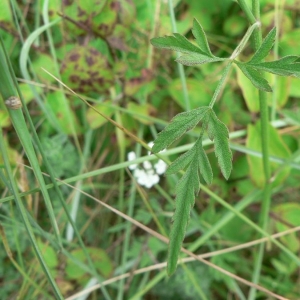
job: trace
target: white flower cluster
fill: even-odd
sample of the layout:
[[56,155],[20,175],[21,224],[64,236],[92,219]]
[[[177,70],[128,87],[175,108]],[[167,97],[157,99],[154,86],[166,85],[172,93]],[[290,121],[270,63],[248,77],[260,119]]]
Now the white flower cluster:
[[[129,170],[133,170],[133,175],[137,181],[141,186],[145,186],[146,188],[150,188],[154,185],[158,183],[160,179],[159,175],[161,175],[166,171],[167,165],[164,161],[160,160],[157,160],[159,161],[152,165],[152,163],[148,161],[144,161],[143,164],[143,168],[139,167],[137,164],[133,164],[129,166]],[[132,151],[128,153],[128,161],[132,161],[132,160],[136,159],[136,154]],[[152,146],[155,143],[151,142],[147,145],[152,148]],[[148,155],[151,155],[150,151],[148,151]]]

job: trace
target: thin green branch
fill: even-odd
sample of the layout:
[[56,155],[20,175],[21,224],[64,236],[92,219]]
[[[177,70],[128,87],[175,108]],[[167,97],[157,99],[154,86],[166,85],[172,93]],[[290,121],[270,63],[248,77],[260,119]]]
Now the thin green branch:
[[[260,227],[265,231],[267,227],[270,208],[271,198],[271,185],[270,180],[271,174],[269,158],[269,131],[268,127],[269,123],[269,117],[267,99],[266,93],[260,90],[259,93],[260,110],[261,126],[261,132],[262,154],[263,166],[264,170],[265,184],[263,191],[263,196],[260,216],[259,223]],[[259,280],[262,264],[264,253],[265,245],[261,244],[259,247],[258,252],[255,259],[253,276],[252,277],[252,282],[256,284]],[[254,47],[256,51],[259,48],[262,42],[262,34],[261,27],[254,30]],[[260,19],[260,0],[252,0],[252,11],[255,18],[258,22]],[[256,298],[256,289],[251,287],[248,299],[253,300]]]
[[[188,92],[186,80],[185,73],[183,65],[177,62],[178,70],[179,73],[182,86],[182,90],[184,99],[185,107],[186,111],[189,111],[191,108]],[[172,27],[172,31],[175,33],[177,33],[177,29],[175,16],[173,6],[173,2],[172,0],[168,0],[169,10],[171,21]],[[180,55],[177,51],[177,57],[181,56]]]
[[218,83],[217,87],[215,91],[211,101],[209,105],[210,108],[213,108],[214,104],[222,90],[223,90],[226,79],[231,69],[231,68],[233,61],[230,61],[226,66],[224,70],[221,78]]
[[237,0],[238,3],[245,14],[248,20],[251,24],[254,24],[256,22],[256,18],[255,17],[245,0]]

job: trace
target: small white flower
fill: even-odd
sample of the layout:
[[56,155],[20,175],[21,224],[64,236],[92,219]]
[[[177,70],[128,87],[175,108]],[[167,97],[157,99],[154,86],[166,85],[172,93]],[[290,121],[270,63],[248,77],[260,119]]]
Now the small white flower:
[[153,168],[151,163],[148,161],[144,161],[143,163],[143,167],[147,170],[149,170]]
[[158,175],[156,174],[154,174],[150,176],[151,182],[152,182],[152,186],[158,183],[160,179]]
[[148,145],[151,149],[153,147],[154,143],[153,141],[152,141],[148,143]]
[[154,165],[154,169],[155,168],[157,174],[161,175],[165,173],[167,166],[167,165],[164,161],[160,160]]
[[148,180],[147,179],[147,175],[145,171],[144,170],[136,169],[134,172],[134,176],[137,180],[138,183],[143,186],[147,184]]
[[[132,152],[129,152],[127,156],[129,162],[130,161],[134,160],[136,159],[136,155],[135,152],[131,151]],[[131,170],[135,170],[137,168],[137,164],[133,164],[129,166],[130,171]]]
[[[139,185],[144,186],[147,188],[150,188],[154,185],[158,183],[160,179],[159,175],[163,174],[165,172],[167,165],[162,160],[158,160],[157,164],[151,165],[153,164],[149,161],[144,161],[143,164],[143,169],[139,168],[137,164],[133,164],[129,166],[129,170],[133,170],[133,175]],[[131,161],[136,159],[136,154],[132,151],[128,153],[127,158],[128,156],[128,161]],[[152,148],[154,144],[154,142],[150,142],[149,141],[148,146]],[[152,154],[150,153],[152,152],[148,151],[148,155]],[[161,151],[162,152],[166,150]]]
[[[153,141],[152,141],[148,143],[148,145],[151,149],[153,147],[154,143]],[[151,151],[148,151],[148,155],[151,155]]]

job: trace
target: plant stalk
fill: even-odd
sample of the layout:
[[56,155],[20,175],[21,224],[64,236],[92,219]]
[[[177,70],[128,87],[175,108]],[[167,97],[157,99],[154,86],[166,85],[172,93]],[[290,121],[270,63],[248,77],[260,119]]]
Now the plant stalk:
[[[266,92],[259,91],[260,114],[261,122],[261,132],[262,154],[263,165],[265,182],[263,193],[262,203],[260,216],[259,220],[259,224],[264,231],[266,230],[268,222],[268,217],[270,209],[271,197],[271,185],[270,181],[271,173],[269,158],[269,132],[268,128],[269,124],[269,116]],[[252,278],[252,283],[257,284],[259,280],[264,253],[265,245],[261,244],[258,248],[258,252],[255,258],[254,266],[254,270]],[[254,40],[254,49],[255,51],[259,48],[262,43],[262,34],[261,27],[259,27],[254,30],[253,34]],[[260,19],[260,0],[252,0],[252,13],[258,23]],[[254,300],[256,297],[256,288],[251,287],[248,298],[248,300]],[[241,7],[245,9],[244,11],[247,16],[249,15],[248,11],[245,7],[241,5]],[[240,3],[245,1],[239,1]]]

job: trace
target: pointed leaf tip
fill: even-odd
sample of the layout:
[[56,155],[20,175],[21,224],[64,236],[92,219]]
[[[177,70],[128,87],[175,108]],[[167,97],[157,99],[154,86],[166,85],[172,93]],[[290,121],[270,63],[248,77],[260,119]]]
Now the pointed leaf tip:
[[193,27],[192,32],[200,49],[207,55],[211,57],[214,57],[210,49],[207,39],[206,35],[201,25],[196,18],[195,18],[193,22]]
[[246,77],[251,81],[254,86],[260,90],[267,92],[272,92],[272,89],[267,80],[262,77],[259,72],[250,65],[243,63],[237,63],[237,65]]
[[201,49],[192,43],[186,38],[178,33],[174,33],[174,36],[170,36],[158,37],[151,39],[150,42],[154,47],[172,50],[185,53],[189,53],[193,54],[198,53],[205,54]]
[[217,117],[213,111],[209,120],[207,129],[209,138],[214,141],[215,154],[218,160],[219,165],[223,175],[226,180],[229,178],[232,168],[232,153],[229,146],[229,133],[227,128],[225,124],[220,121]]
[[263,41],[261,45],[257,51],[255,53],[249,62],[250,63],[258,63],[262,61],[269,53],[272,48],[275,41],[276,33],[276,28],[274,27],[268,34]]

